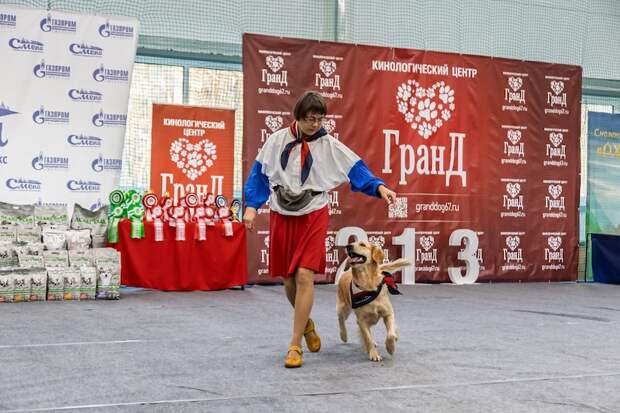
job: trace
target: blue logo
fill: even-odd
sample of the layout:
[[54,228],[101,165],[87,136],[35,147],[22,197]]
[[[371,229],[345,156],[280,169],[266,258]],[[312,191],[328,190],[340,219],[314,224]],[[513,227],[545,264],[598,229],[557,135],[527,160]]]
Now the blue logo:
[[13,14],[0,13],[0,26],[16,27],[17,16]]
[[107,20],[106,23],[100,26],[98,30],[100,35],[105,38],[111,37],[124,38],[133,38],[134,34],[134,30],[133,26],[128,26],[112,24]]
[[51,77],[64,78],[69,78],[71,75],[71,70],[70,66],[60,65],[51,65],[46,63],[43,58],[40,63],[34,66],[33,71],[34,75],[39,78]]
[[7,188],[12,191],[37,192],[41,191],[41,182],[35,180],[20,178],[8,178],[5,182]]
[[69,123],[70,119],[70,113],[65,111],[50,111],[41,106],[38,110],[34,112],[32,116],[33,122],[37,124],[52,123]]
[[69,163],[68,157],[59,157],[45,156],[42,152],[32,160],[32,165],[33,169],[37,170],[50,169],[68,169]]
[[[0,117],[16,114],[19,112],[12,111],[8,106],[6,106],[3,102],[1,103],[0,104]],[[3,138],[3,124],[4,123],[0,122],[0,147],[5,147],[8,143],[8,139]]]
[[93,125],[98,127],[111,126],[126,126],[127,115],[123,114],[104,113],[102,109],[91,118]]
[[72,134],[67,136],[67,141],[71,146],[78,147],[91,147],[89,148],[97,147],[101,147],[102,138],[82,134],[78,135],[76,134]]
[[124,69],[113,69],[107,68],[102,64],[96,69],[94,71],[92,75],[93,79],[99,82],[129,82],[129,71]]
[[81,44],[73,43],[69,45],[69,50],[74,56],[93,57],[103,57],[103,49],[100,47],[87,45],[83,43]]
[[72,101],[78,102],[82,102],[97,103],[102,102],[103,98],[102,93],[94,91],[90,91],[82,89],[71,89],[68,91],[68,95]]
[[89,210],[94,212],[95,211],[99,209],[105,205],[102,203],[100,198],[98,198],[97,202],[93,204],[89,207]]
[[42,42],[33,40],[28,40],[24,38],[19,39],[17,38],[11,38],[8,43],[8,44],[13,50],[18,51],[29,52],[40,53],[44,52],[44,45]]
[[45,18],[40,21],[40,27],[43,32],[76,32],[77,27],[77,23],[75,20],[61,19],[53,18],[50,13]]
[[103,158],[103,157],[100,153],[99,157],[95,158],[91,163],[92,169],[96,172],[101,172],[105,170],[121,170],[122,166],[122,160],[120,159]]
[[69,180],[66,185],[69,190],[73,192],[100,192],[101,184],[97,182],[93,181],[75,180]]

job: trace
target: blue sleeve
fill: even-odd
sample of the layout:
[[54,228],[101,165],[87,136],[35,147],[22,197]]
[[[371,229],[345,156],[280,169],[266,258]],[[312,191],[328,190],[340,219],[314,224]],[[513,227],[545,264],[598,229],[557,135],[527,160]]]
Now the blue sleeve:
[[361,159],[355,163],[349,172],[348,175],[352,190],[356,192],[360,191],[368,195],[381,198],[377,191],[377,190],[380,185],[386,185],[383,181],[373,175],[370,171],[365,163]]
[[262,165],[259,161],[255,161],[251,171],[247,179],[244,189],[245,203],[247,207],[259,208],[269,199],[270,191],[268,178],[262,171]]

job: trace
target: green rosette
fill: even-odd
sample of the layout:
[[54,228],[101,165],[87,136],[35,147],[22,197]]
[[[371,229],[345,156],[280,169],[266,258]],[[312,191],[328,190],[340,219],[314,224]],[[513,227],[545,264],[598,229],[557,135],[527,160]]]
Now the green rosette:
[[125,191],[124,198],[124,207],[127,218],[129,218],[131,222],[131,233],[130,235],[132,239],[137,239],[144,238],[144,223],[143,225],[144,210],[142,206],[142,194],[133,189]]
[[125,196],[124,192],[121,190],[113,190],[109,195],[109,199],[111,207],[112,208],[119,206],[123,203]]
[[145,234],[143,218],[144,216],[144,210],[141,205],[137,205],[139,206],[135,206],[128,211],[128,217],[131,222],[131,239],[140,239],[144,238]]
[[108,243],[118,243],[118,225],[122,218],[126,216],[126,210],[120,205],[111,205],[109,218],[108,225]]

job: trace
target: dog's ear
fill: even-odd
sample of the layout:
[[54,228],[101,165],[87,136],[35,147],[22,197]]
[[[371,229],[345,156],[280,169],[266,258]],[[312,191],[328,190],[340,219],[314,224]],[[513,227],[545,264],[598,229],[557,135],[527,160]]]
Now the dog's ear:
[[372,259],[376,264],[380,264],[382,263],[384,259],[384,255],[383,250],[382,248],[374,244],[371,244],[371,251]]

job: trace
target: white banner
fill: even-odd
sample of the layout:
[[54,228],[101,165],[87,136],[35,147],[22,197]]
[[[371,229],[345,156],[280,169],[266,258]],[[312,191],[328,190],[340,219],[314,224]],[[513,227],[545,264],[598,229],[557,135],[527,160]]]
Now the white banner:
[[130,85],[137,44],[139,22],[133,18],[86,15],[0,5],[0,120],[0,201],[15,203],[62,203],[71,206],[74,202],[92,208],[107,203],[107,194],[119,184]]

